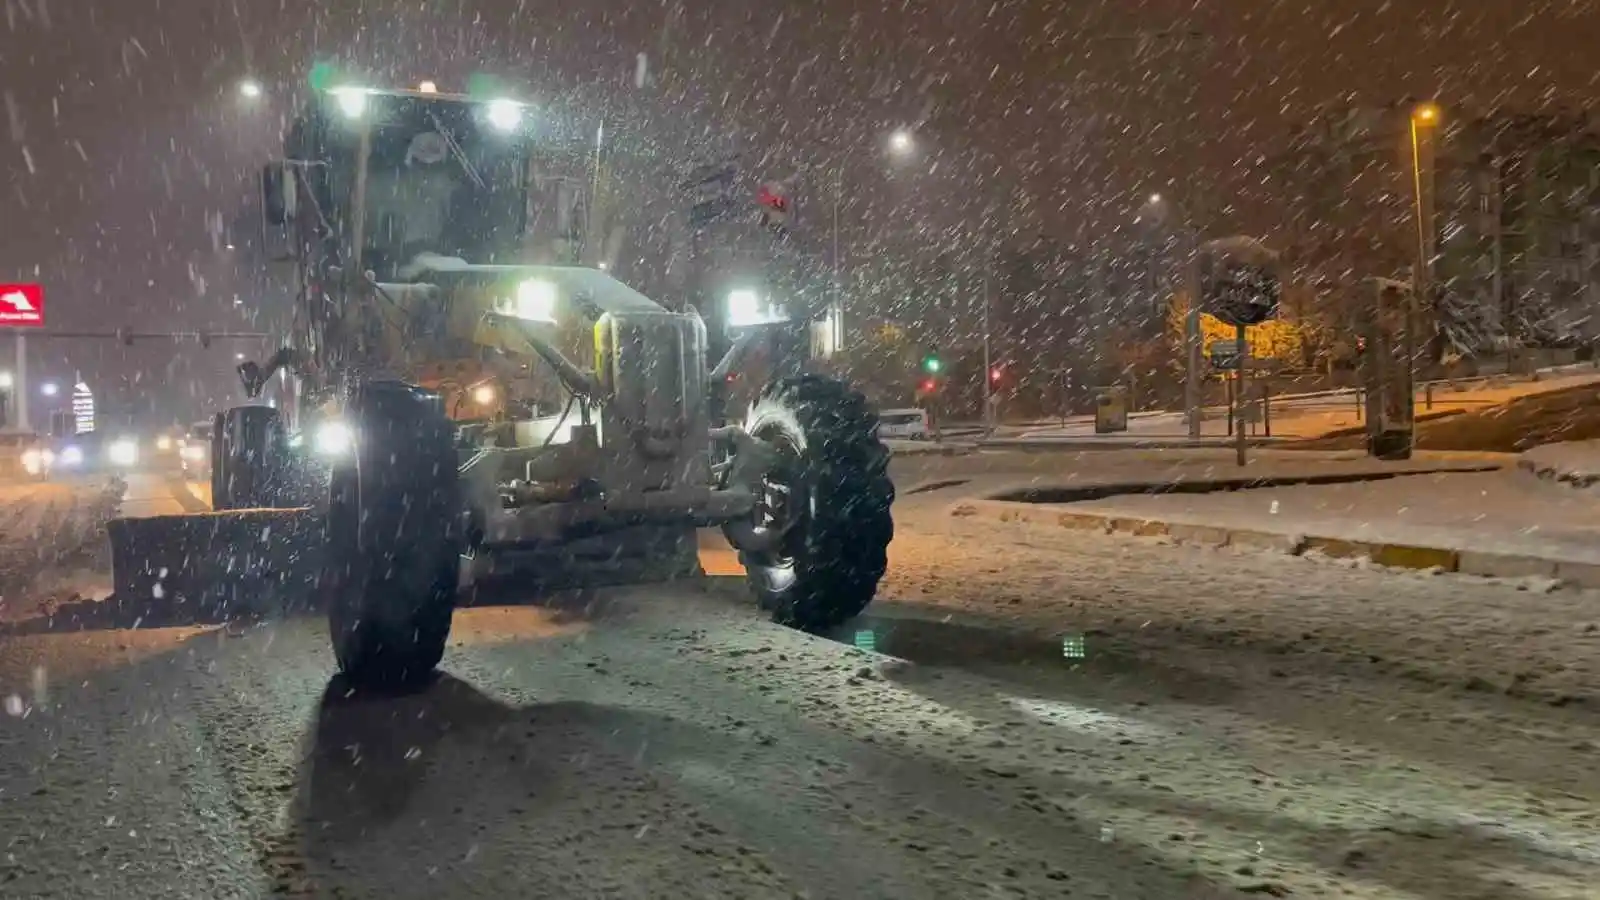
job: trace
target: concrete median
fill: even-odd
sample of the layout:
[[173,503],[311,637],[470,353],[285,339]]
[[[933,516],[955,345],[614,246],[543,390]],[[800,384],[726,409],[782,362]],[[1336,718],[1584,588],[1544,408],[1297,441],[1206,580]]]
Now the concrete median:
[[265,509],[117,519],[109,522],[115,600],[125,615],[148,611],[148,622],[171,620],[216,621],[276,614],[314,605],[317,572],[321,563],[321,517],[308,509]]
[[[1203,493],[1239,490],[1240,484],[1220,481],[1214,485],[1189,481],[1181,485],[1109,484],[1068,487],[1032,486],[959,501],[949,509],[952,516],[1104,534],[1165,539],[1178,543],[1211,547],[1229,547],[1343,559],[1365,559],[1385,567],[1511,579],[1545,579],[1580,588],[1600,589],[1600,565],[1590,555],[1570,549],[1505,546],[1497,549],[1479,532],[1440,533],[1440,529],[1420,529],[1407,540],[1392,540],[1385,536],[1364,537],[1341,527],[1260,517],[1257,525],[1234,520],[1222,511],[1211,517],[1196,509],[1171,512],[1140,509],[1138,502],[1120,503],[1116,498],[1166,493]],[[1270,489],[1279,479],[1259,479],[1249,486]],[[1306,484],[1309,479],[1282,479],[1283,485]],[[1364,480],[1342,475],[1341,480]]]

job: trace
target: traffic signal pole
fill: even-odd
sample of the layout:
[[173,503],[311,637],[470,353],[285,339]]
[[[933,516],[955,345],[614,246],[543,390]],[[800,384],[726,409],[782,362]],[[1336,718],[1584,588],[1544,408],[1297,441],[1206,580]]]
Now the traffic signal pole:
[[991,355],[990,300],[989,272],[985,269],[982,278],[983,377],[983,419],[986,435],[992,435],[995,428],[993,402],[993,371]]

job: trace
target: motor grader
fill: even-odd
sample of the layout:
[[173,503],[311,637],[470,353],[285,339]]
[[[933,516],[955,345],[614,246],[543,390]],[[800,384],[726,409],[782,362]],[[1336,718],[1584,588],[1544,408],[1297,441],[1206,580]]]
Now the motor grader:
[[[885,569],[893,494],[874,410],[843,382],[806,372],[808,314],[753,284],[739,286],[720,359],[709,361],[707,324],[690,304],[670,310],[596,267],[527,262],[537,203],[530,202],[531,162],[541,152],[523,107],[510,100],[344,87],[318,93],[289,131],[285,157],[262,171],[264,219],[282,234],[297,273],[298,293],[288,340],[269,360],[239,366],[246,394],[258,402],[217,413],[212,439],[213,505],[217,510],[275,509],[318,517],[315,588],[327,613],[338,668],[362,682],[396,682],[423,676],[440,662],[459,589],[488,578],[533,590],[569,585],[659,580],[700,574],[695,529],[719,525],[737,551],[756,599],[778,622],[810,630],[832,628],[867,606]],[[758,351],[773,369],[740,422],[713,423],[707,397]]]

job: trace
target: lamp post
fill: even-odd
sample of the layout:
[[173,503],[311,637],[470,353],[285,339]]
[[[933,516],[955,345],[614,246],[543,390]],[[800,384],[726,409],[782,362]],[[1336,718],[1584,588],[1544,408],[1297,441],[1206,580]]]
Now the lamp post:
[[[1184,286],[1189,299],[1184,320],[1185,371],[1185,415],[1190,441],[1200,440],[1202,430],[1201,381],[1201,341],[1198,261],[1199,239],[1198,226],[1179,211],[1179,227],[1184,239]],[[1147,199],[1147,205],[1163,218],[1172,205],[1161,193],[1151,193]]]
[[1413,281],[1407,313],[1406,343],[1405,350],[1409,365],[1414,371],[1417,348],[1415,332],[1421,312],[1420,305],[1426,303],[1430,310],[1432,305],[1431,287],[1434,250],[1434,224],[1433,219],[1435,138],[1442,115],[1439,107],[1430,101],[1414,106],[1409,117],[1409,130],[1411,149],[1411,171],[1415,201],[1414,214],[1417,235],[1416,260],[1413,269]]
[[[842,290],[840,243],[840,217],[844,180],[844,170],[852,155],[848,150],[835,164],[830,230],[831,236],[832,299],[835,312],[838,344],[843,345],[847,331]],[[892,159],[903,159],[909,157],[917,148],[916,138],[909,129],[899,128],[889,134],[885,148]]]

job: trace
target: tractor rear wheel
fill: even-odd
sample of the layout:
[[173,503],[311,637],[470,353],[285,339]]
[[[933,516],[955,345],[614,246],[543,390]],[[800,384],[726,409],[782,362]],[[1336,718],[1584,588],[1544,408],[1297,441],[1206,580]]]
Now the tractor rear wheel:
[[356,436],[349,457],[335,466],[330,480],[323,586],[334,652],[340,671],[357,683],[378,686],[399,686],[426,678],[441,660],[451,626],[460,570],[461,525],[458,474],[452,427],[435,395],[395,381],[364,385],[351,402],[348,414]]
[[745,424],[746,432],[777,449],[778,463],[758,487],[755,533],[764,538],[765,549],[738,550],[751,590],[776,622],[809,631],[825,631],[861,613],[870,602],[887,567],[887,549],[894,531],[891,509],[895,491],[887,473],[889,452],[876,435],[877,415],[861,394],[831,377],[804,375],[774,381],[754,400]]

